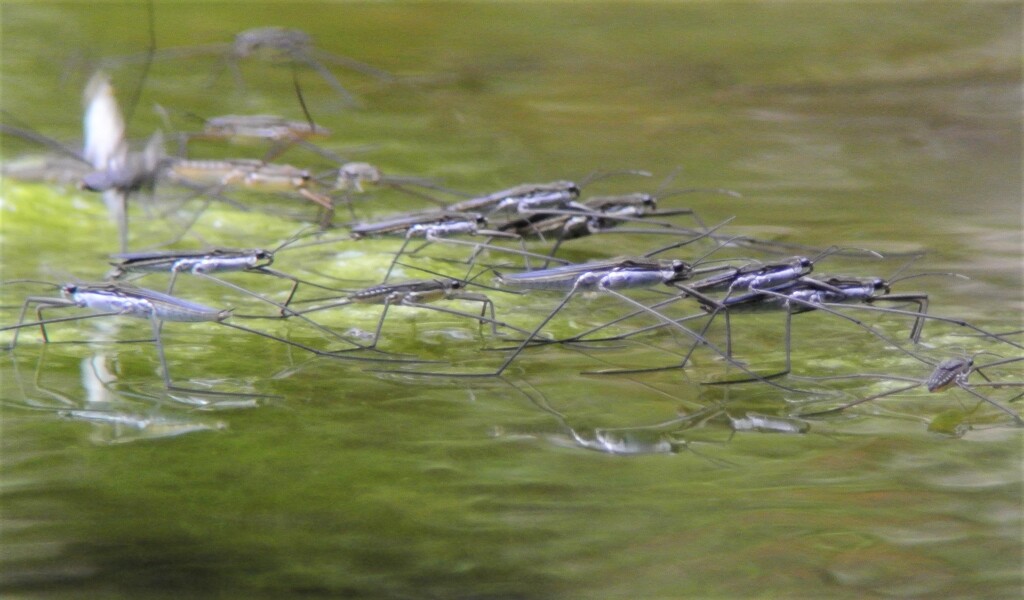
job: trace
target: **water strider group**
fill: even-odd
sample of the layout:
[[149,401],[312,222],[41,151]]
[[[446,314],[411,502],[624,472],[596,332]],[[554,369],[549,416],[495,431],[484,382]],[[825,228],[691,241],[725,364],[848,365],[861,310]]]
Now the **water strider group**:
[[[164,50],[108,61],[108,67],[219,52],[232,70],[238,61],[260,55],[290,66],[304,121],[258,113],[204,118],[199,131],[178,134],[175,153],[168,153],[163,134],[155,133],[141,151],[129,148],[126,123],[106,73],[97,71],[86,88],[85,143],[81,151],[64,146],[5,114],[2,133],[38,142],[51,152],[30,162],[5,157],[4,177],[79,184],[80,189],[101,194],[119,229],[120,248],[110,248],[112,269],[104,281],[66,283],[8,280],[3,285],[49,289],[23,293],[16,321],[2,326],[10,353],[25,342],[50,341],[48,330],[62,322],[101,318],[135,318],[149,322],[166,389],[213,396],[262,396],[190,385],[188,372],[171,375],[164,347],[165,323],[206,323],[374,371],[414,378],[479,378],[504,376],[538,348],[555,344],[582,350],[656,343],[673,345],[661,363],[642,367],[619,365],[587,372],[613,378],[682,370],[705,386],[769,385],[792,398],[808,397],[786,420],[749,415],[732,420],[737,428],[805,432],[801,419],[830,418],[846,409],[923,385],[930,393],[954,388],[999,414],[1007,424],[1024,425],[1011,403],[1021,397],[1015,392],[996,398],[984,390],[1012,390],[1023,383],[1000,375],[1002,366],[1022,360],[1020,332],[990,332],[962,319],[930,313],[928,294],[903,290],[905,280],[926,276],[963,278],[953,273],[919,273],[856,277],[828,273],[831,260],[868,261],[884,257],[871,249],[843,247],[820,248],[730,234],[731,219],[709,227],[692,208],[662,208],[667,199],[695,193],[737,199],[737,192],[720,188],[672,187],[674,172],[653,189],[615,194],[599,187],[649,181],[652,174],[640,170],[596,171],[582,179],[516,183],[495,191],[453,190],[428,178],[388,172],[373,164],[350,160],[313,142],[332,133],[311,118],[298,85],[298,72],[312,68],[348,106],[358,104],[328,67],[341,65],[389,82],[400,79],[363,63],[317,50],[309,36],[297,30],[269,27],[240,32],[231,44]],[[888,353],[920,362],[920,377],[859,373],[823,377],[793,372],[790,357],[794,315],[818,313],[882,344]],[[183,247],[213,202],[231,210],[279,210],[293,199],[310,203],[291,236],[265,248]],[[448,343],[493,351],[472,355],[486,367],[387,350],[389,336],[403,335],[385,321],[398,308],[436,311],[478,323],[480,336]],[[345,281],[317,271],[350,249],[358,249],[369,240],[393,244],[374,281]],[[745,328],[746,313],[777,313],[786,321],[783,335],[768,348],[743,348],[734,356],[733,327]],[[181,276],[211,282],[249,301],[246,315],[233,306],[211,306],[174,294]],[[614,317],[565,332],[580,296],[604,296],[620,308]],[[850,400],[830,392],[828,382],[852,378],[909,381],[911,385]],[[648,251],[634,256],[582,258],[575,241],[593,236],[644,246]],[[197,144],[231,144],[244,140],[261,142],[262,157],[206,159],[188,155]],[[360,198],[399,194],[423,208],[360,219]],[[926,328],[962,335],[985,348],[972,354],[958,347],[930,345]],[[380,305],[380,314],[367,332],[347,325],[353,305]],[[165,240],[141,239],[131,233],[135,219],[166,221]],[[504,306],[519,306],[522,294],[543,308],[525,324],[505,316]],[[324,171],[281,161],[302,151],[335,166]],[[784,355],[784,367],[768,373],[752,358],[771,350]],[[271,266],[287,253],[302,257],[302,276]],[[279,292],[256,291],[242,275],[280,282]],[[609,452],[624,451],[597,434],[579,443]],[[288,329],[242,325],[260,319],[285,321]],[[142,197],[154,197],[158,210],[136,206]],[[250,202],[256,193],[271,199],[259,205]],[[698,366],[697,355],[714,357]],[[343,203],[345,222],[334,209]],[[55,317],[56,309],[78,309]]]

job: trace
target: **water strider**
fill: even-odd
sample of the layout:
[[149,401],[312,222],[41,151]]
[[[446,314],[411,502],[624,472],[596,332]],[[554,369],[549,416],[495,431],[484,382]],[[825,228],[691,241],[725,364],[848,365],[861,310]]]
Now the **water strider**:
[[[242,292],[279,308],[279,316],[296,316],[295,312],[288,307],[292,301],[300,284],[335,292],[346,291],[303,280],[279,270],[271,268],[276,250],[254,249],[228,249],[151,251],[119,254],[111,256],[116,260],[111,263],[114,268],[108,275],[108,279],[116,280],[153,273],[166,273],[170,275],[167,293],[172,294],[178,274],[185,273],[199,276]],[[292,285],[285,300],[279,303],[261,295],[216,277],[213,273],[240,272],[266,275],[291,281]]]
[[[352,293],[341,300],[301,311],[303,315],[313,312],[331,309],[352,304],[379,304],[385,307],[378,320],[371,343],[366,348],[375,348],[379,340],[381,331],[390,307],[399,306],[421,308],[468,318],[491,325],[492,334],[497,335],[498,326],[526,332],[496,319],[494,302],[484,294],[465,290],[473,282],[451,278],[436,278],[434,279],[421,279],[375,285]],[[481,313],[477,315],[434,305],[432,304],[442,300],[457,300],[481,303]]]
[[[384,277],[384,282],[388,280],[398,260],[405,252],[412,239],[422,237],[425,241],[409,254],[416,253],[432,243],[440,243],[469,246],[473,248],[473,252],[468,261],[472,268],[479,253],[485,249],[523,257],[527,268],[530,267],[530,257],[549,260],[542,255],[527,251],[521,236],[514,234],[486,228],[487,224],[486,218],[478,214],[456,213],[456,216],[445,216],[442,221],[428,221],[412,224],[405,230],[403,242],[396,253]],[[514,239],[520,242],[520,249],[511,249],[491,244],[496,238]],[[487,238],[484,242],[472,242],[450,239],[451,235],[483,236]]]
[[201,131],[181,134],[187,141],[196,140],[206,140],[225,141],[234,143],[250,141],[268,141],[280,143],[296,143],[314,137],[325,137],[331,134],[329,129],[308,121],[290,120],[281,116],[264,114],[251,114],[247,115],[227,115],[211,117],[203,121],[203,127]]
[[[770,289],[810,276],[817,262],[828,256],[843,252],[857,251],[869,256],[881,258],[880,254],[871,250],[833,246],[811,258],[796,256],[781,261],[766,263],[750,261],[739,266],[725,265],[719,268],[720,273],[689,282],[686,287],[705,296],[699,301],[705,311],[712,314],[712,319],[722,312],[726,317],[726,347],[731,356],[731,329],[728,308],[749,312],[769,308],[759,303],[764,295],[750,294],[742,295],[738,298],[732,295],[756,289]],[[581,333],[566,341],[578,341],[606,328],[643,314],[645,311],[635,311],[607,323]],[[603,341],[630,337],[665,327],[665,323],[659,323],[613,337],[599,338]],[[660,309],[691,296],[684,292],[651,305],[650,309]],[[711,298],[708,294],[726,292],[725,297],[720,299]],[[681,320],[686,321],[700,316],[694,315]],[[710,320],[705,330],[710,327]]]
[[[198,392],[206,394],[249,397],[254,395],[196,389],[173,384],[167,366],[161,334],[163,322],[213,323],[253,334],[304,350],[319,356],[371,361],[384,359],[348,356],[342,354],[353,349],[326,351],[227,321],[232,315],[232,309],[218,309],[163,293],[121,282],[98,283],[100,284],[71,283],[58,286],[62,297],[40,296],[28,296],[23,302],[17,325],[0,327],[0,331],[13,330],[14,334],[8,349],[16,349],[21,329],[39,326],[44,343],[50,342],[45,325],[56,323],[106,317],[122,316],[150,320],[161,366],[165,387],[170,390]],[[58,308],[80,308],[95,311],[90,314],[44,319],[43,310]],[[25,317],[30,307],[36,305],[36,321],[26,322]],[[356,350],[366,349],[358,346]]]
[[[401,214],[370,222],[351,224],[349,237],[319,240],[298,246],[321,245],[350,240],[358,240],[370,237],[399,236],[404,237],[403,243],[395,254],[384,278],[385,283],[411,240],[415,238],[423,238],[426,242],[412,252],[418,252],[427,245],[434,243],[470,246],[475,250],[470,260],[471,265],[477,253],[485,249],[525,257],[528,261],[531,257],[547,261],[547,256],[528,252],[519,237],[514,234],[487,229],[487,220],[479,213],[443,211],[420,211]],[[492,245],[493,239],[499,237],[520,240],[521,249],[513,249]],[[472,242],[450,239],[454,235],[485,236],[489,239],[482,242]]]
[[540,209],[571,206],[580,207],[575,201],[580,195],[580,186],[574,182],[562,180],[545,183],[523,184],[446,205],[446,210],[457,212],[475,212],[484,214],[485,216],[510,208],[516,211],[536,211]]
[[[301,230],[272,249],[239,249],[217,248],[202,250],[160,250],[115,254],[110,264],[114,267],[108,275],[108,279],[123,279],[132,275],[142,275],[150,273],[169,273],[170,277],[167,293],[172,294],[178,273],[189,273],[195,275],[204,275],[213,280],[224,283],[211,275],[215,273],[232,272],[242,272],[267,275],[291,281],[292,285],[282,307],[282,316],[294,297],[300,283],[331,291],[345,291],[303,280],[271,267],[278,252],[302,239],[306,234],[307,230]],[[263,296],[255,295],[275,305]]]
[[[415,371],[395,371],[400,373],[456,377],[480,377],[501,375],[554,317],[565,308],[573,297],[581,291],[599,291],[609,294],[630,305],[648,312],[717,352],[727,361],[756,379],[789,391],[800,391],[768,381],[772,376],[762,377],[727,356],[699,334],[647,307],[641,303],[623,294],[618,290],[647,287],[662,284],[685,290],[681,283],[697,272],[705,272],[682,260],[658,259],[640,257],[562,266],[538,271],[504,275],[498,274],[497,281],[504,286],[522,289],[567,291],[566,295],[535,327],[492,373],[446,373]],[[694,242],[698,237],[655,251],[656,252]],[[627,373],[635,371],[622,370],[617,372]]]
[[[953,276],[966,279],[963,275],[952,273],[920,273],[895,279],[836,277],[827,277],[816,279],[806,277],[772,288],[753,289],[747,294],[727,299],[725,303],[728,307],[745,306],[752,310],[784,309],[792,313],[798,313],[820,310],[836,314],[865,327],[861,322],[834,310],[838,308],[860,309],[880,313],[909,316],[915,319],[908,339],[915,343],[919,342],[925,323],[930,320],[941,322],[969,329],[985,337],[998,340],[1015,348],[1024,349],[1022,345],[982,329],[965,320],[931,314],[927,312],[929,298],[928,294],[917,292],[893,294],[890,287],[897,282],[924,276]],[[911,303],[917,305],[917,310],[908,310],[875,306],[877,302]]]
[[289,149],[296,146],[303,148],[319,156],[335,162],[344,161],[342,157],[313,143],[310,139],[326,137],[332,134],[330,130],[314,122],[311,117],[304,121],[290,119],[276,115],[264,114],[234,114],[210,117],[205,119],[187,112],[187,115],[199,121],[203,128],[198,131],[184,131],[177,134],[177,156],[182,157],[188,156],[188,151],[194,141],[229,143],[233,145],[250,145],[264,143],[269,146],[261,159],[267,162],[272,161]]
[[[917,293],[903,294],[890,294],[890,286],[895,280],[828,277],[820,280],[805,276],[770,288],[751,288],[748,294],[725,298],[721,303],[710,304],[698,299],[704,309],[712,315],[723,310],[727,317],[730,312],[755,312],[785,310],[786,318],[784,340],[785,374],[791,371],[791,332],[793,315],[813,311],[822,311],[852,323],[879,339],[896,351],[922,361],[928,362],[920,354],[903,346],[871,325],[837,310],[841,307],[857,307],[882,313],[910,316],[916,320],[909,337],[915,344],[919,342],[920,332],[924,322],[930,319],[965,327],[985,336],[1022,349],[1019,344],[1008,342],[965,321],[928,314],[925,310],[927,306],[927,295]],[[919,303],[920,311],[914,311],[861,305],[881,300]],[[936,274],[931,272],[900,278],[905,279]],[[943,273],[939,275],[957,275]]]
[[626,170],[622,171],[595,172],[578,183],[566,180],[559,180],[543,183],[532,183],[522,184],[483,195],[473,197],[447,205],[446,210],[462,212],[477,212],[489,217],[496,213],[504,211],[526,215],[558,209],[573,209],[588,212],[586,208],[577,201],[583,187],[597,180],[619,175],[650,176],[647,171]]
[[293,192],[314,203],[321,208],[320,225],[326,227],[333,220],[334,206],[330,198],[322,192],[310,170],[283,163],[268,163],[261,160],[247,159],[203,160],[187,159],[175,159],[168,163],[164,172],[169,182],[183,184],[193,188],[199,187],[219,191],[227,187],[234,187],[263,192]]
[[[659,200],[670,196],[698,192],[719,193],[735,196],[740,195],[729,190],[705,188],[691,188],[655,194],[640,192],[610,196],[595,196],[579,202],[577,207],[548,209],[538,212],[524,214],[500,224],[497,229],[543,239],[554,238],[554,243],[549,255],[554,256],[564,241],[605,233],[677,235],[682,234],[698,235],[698,230],[675,228],[671,223],[654,220],[660,218],[689,214],[703,231],[707,227],[693,209],[678,209],[659,211],[656,206]],[[626,223],[642,223],[650,227],[617,228]]]

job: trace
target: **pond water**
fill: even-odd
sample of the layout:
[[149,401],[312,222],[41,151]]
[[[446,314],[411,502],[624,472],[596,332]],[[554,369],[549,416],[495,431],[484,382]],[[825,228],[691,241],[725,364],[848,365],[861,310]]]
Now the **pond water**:
[[[918,388],[825,417],[795,421],[792,415],[900,386],[892,381],[779,379],[796,393],[762,383],[708,387],[704,382],[743,374],[706,348],[695,352],[690,369],[600,377],[581,371],[678,363],[688,336],[664,331],[630,343],[530,348],[499,378],[448,378],[370,372],[371,364],[326,358],[213,324],[166,324],[163,335],[169,369],[178,384],[274,396],[225,398],[164,390],[148,323],[96,319],[50,326],[53,345],[30,328],[2,357],[2,590],[7,597],[74,598],[248,597],[489,598],[1019,597],[1022,590],[1022,435],[1006,415],[959,388],[931,395]],[[622,169],[647,170],[653,177],[621,176],[592,183],[594,194],[695,186],[734,189],[742,198],[699,193],[664,199],[661,208],[693,208],[708,225],[736,217],[721,231],[823,248],[833,245],[872,249],[888,257],[829,256],[818,271],[891,278],[914,253],[927,253],[902,274],[936,271],[966,275],[925,277],[894,285],[894,293],[927,292],[930,313],[1000,332],[1021,329],[1021,7],[1014,3],[670,4],[495,4],[157,3],[154,14],[157,53],[128,129],[139,143],[159,127],[195,128],[195,116],[269,112],[302,119],[289,69],[253,59],[240,62],[241,86],[215,53],[168,58],[167,49],[228,42],[237,31],[268,25],[301,28],[323,49],[396,73],[394,83],[330,66],[362,106],[351,110],[314,70],[298,70],[308,111],[334,134],[321,144],[394,173],[428,177],[454,189],[478,192]],[[4,120],[16,119],[77,147],[81,136],[81,89],[95,60],[144,53],[148,43],[146,4],[5,4],[1,10]],[[2,192],[2,279],[100,280],[118,235],[95,194],[4,178]],[[817,312],[793,318],[792,368],[797,376],[875,373],[924,378],[932,368],[841,317]],[[382,349],[442,362],[415,368],[466,372],[496,368],[508,343],[453,315],[398,308],[383,328]],[[273,246],[302,229],[307,206],[278,199],[247,213],[215,202],[180,245]],[[379,281],[397,242],[368,241],[282,252],[274,267],[307,278]],[[900,315],[846,311],[932,360],[985,351],[1012,359],[1021,351],[948,322],[929,319],[919,347],[904,341],[911,323]],[[734,315],[734,356],[761,374],[782,368],[784,314]],[[567,243],[563,257],[577,261],[643,253],[670,240],[610,234]],[[564,336],[626,313],[615,297],[576,298],[544,331]],[[490,292],[501,320],[530,330],[556,305],[559,294]],[[261,304],[210,282],[182,281],[177,293],[205,303],[258,310]],[[132,248],[153,247],[171,237],[165,221],[141,202],[133,211]],[[52,294],[43,285],[5,284],[1,324],[14,324],[25,296]],[[322,317],[330,328],[373,330],[380,309],[371,306]],[[363,218],[424,206],[399,193],[356,204]],[[126,60],[112,72],[121,102],[128,103],[143,70],[139,60]],[[802,433],[736,431],[750,414],[782,419]],[[324,341],[301,324],[255,321],[247,324],[301,341]],[[288,285],[240,274],[230,281],[281,299]],[[458,248],[427,251],[415,264],[459,274],[443,257],[464,255]],[[280,158],[327,169],[326,160],[296,147]],[[199,152],[259,157],[265,148],[205,146]],[[4,161],[39,149],[5,135]],[[996,381],[1021,382],[1020,362],[991,370]],[[977,387],[987,397],[1007,404],[1021,388]],[[712,246],[698,244],[670,256],[691,260]],[[722,251],[769,260],[766,248]],[[708,335],[719,344],[725,331],[718,320]]]

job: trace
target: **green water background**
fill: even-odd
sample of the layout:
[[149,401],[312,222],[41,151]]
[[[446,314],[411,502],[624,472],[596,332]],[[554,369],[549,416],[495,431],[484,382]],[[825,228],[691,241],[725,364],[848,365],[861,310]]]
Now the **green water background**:
[[[504,380],[444,380],[376,375],[212,326],[168,326],[167,356],[177,379],[283,397],[236,407],[164,394],[151,345],[98,342],[146,337],[147,325],[95,321],[60,329],[58,339],[93,339],[94,345],[40,345],[34,333],[2,360],[2,577],[0,587],[10,597],[96,598],[233,597],[497,598],[1020,597],[1021,587],[1021,435],[1002,414],[960,392],[898,396],[840,417],[815,420],[805,435],[732,432],[728,421],[749,411],[785,417],[809,399],[759,385],[712,389],[696,383],[722,370],[713,355],[701,355],[695,372],[603,379],[577,373],[611,364],[661,364],[661,349],[590,352],[551,348],[525,354]],[[333,69],[364,105],[349,111],[313,72],[301,75],[307,101],[318,122],[333,130],[332,149],[372,146],[360,156],[394,173],[428,176],[459,190],[487,191],[528,181],[581,178],[598,169],[647,169],[652,181],[607,181],[601,191],[651,189],[680,166],[679,184],[737,189],[743,199],[684,195],[663,205],[693,207],[710,224],[735,216],[729,231],[826,247],[835,243],[891,253],[928,252],[911,270],[956,271],[971,279],[920,278],[903,289],[930,293],[931,311],[1002,331],[1021,326],[1021,7],[1019,3],[501,4],[155,4],[159,48],[228,41],[239,30],[270,24],[304,29],[321,47],[398,73],[409,83],[391,84]],[[2,108],[59,140],[80,138],[81,92],[90,59],[142,52],[147,43],[143,5],[6,4],[2,5]],[[95,195],[3,180],[2,278],[99,279],[117,236]],[[181,111],[204,115],[264,112],[299,118],[288,69],[244,62],[245,89],[225,73],[211,83],[215,56],[155,63],[129,131],[141,140],[162,123],[152,104],[166,106],[175,122],[194,126]],[[807,374],[879,372],[923,377],[929,369],[828,315],[805,315],[794,323],[794,370]],[[458,319],[407,311],[385,329],[386,349],[453,361],[459,367],[497,364],[473,328]],[[596,428],[645,427],[709,409],[721,407],[697,427],[670,427],[677,452],[616,456],[580,448],[567,428],[593,438]],[[297,231],[293,220],[215,206],[196,229],[226,247],[271,245]],[[281,256],[280,269],[359,278],[379,276],[393,242],[352,249],[346,264],[321,254]],[[739,356],[758,369],[781,366],[779,315],[745,318]],[[922,351],[937,359],[961,350],[1011,350],[929,322]],[[566,256],[577,260],[646,251],[651,239],[607,236],[574,244]],[[529,327],[557,300],[544,295],[494,298],[501,318]],[[557,333],[622,314],[621,304],[589,298],[552,326]],[[836,261],[834,268],[854,274],[889,276],[905,259]],[[91,409],[152,419],[146,430],[65,415]],[[3,323],[14,322],[21,299],[39,288],[5,286]],[[141,68],[132,62],[114,72],[120,98],[129,97]],[[221,287],[183,287],[206,303],[240,301]],[[398,195],[384,195],[367,215],[420,206]],[[367,308],[330,324],[371,328],[377,313]],[[133,241],[162,234],[158,221],[141,219]],[[875,318],[888,333],[905,336],[907,322]],[[851,399],[887,386],[863,381],[850,386]],[[33,149],[4,137],[4,158]],[[234,279],[271,294],[274,283]],[[1018,367],[998,373],[1004,380],[1021,380]],[[986,391],[1003,400],[1014,397],[1007,389]]]

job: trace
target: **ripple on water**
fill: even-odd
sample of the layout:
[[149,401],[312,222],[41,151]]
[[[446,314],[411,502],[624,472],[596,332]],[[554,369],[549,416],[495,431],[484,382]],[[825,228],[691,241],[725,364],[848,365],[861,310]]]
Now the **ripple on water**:
[[962,523],[952,520],[939,520],[927,521],[912,527],[887,526],[874,529],[873,533],[882,539],[890,543],[902,546],[908,546],[951,543],[961,541],[970,537],[971,533]]
[[985,470],[966,468],[953,473],[924,476],[924,482],[937,488],[952,490],[980,490],[1013,486],[1019,486],[1021,482],[1021,476],[1019,465],[1015,467],[999,469],[991,467]]
[[866,548],[859,548],[839,555],[827,568],[827,574],[842,586],[871,592],[889,597],[905,598],[922,596],[937,597],[955,580],[947,565],[941,561],[887,546],[876,545]]

